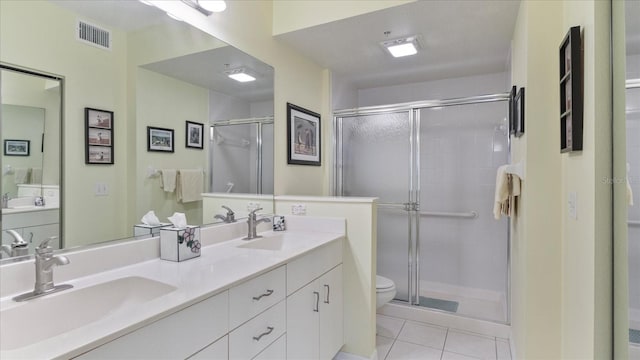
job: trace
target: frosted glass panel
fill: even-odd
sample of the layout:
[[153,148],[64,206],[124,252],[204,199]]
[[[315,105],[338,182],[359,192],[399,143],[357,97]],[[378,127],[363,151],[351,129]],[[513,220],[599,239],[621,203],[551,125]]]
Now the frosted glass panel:
[[[242,125],[219,126],[213,127],[213,140],[211,144],[212,166],[212,181],[211,192],[226,192],[231,187],[231,193],[256,193],[255,180],[256,158],[257,154],[255,141],[256,125],[252,124]],[[229,184],[233,184],[232,188]]]
[[[420,295],[424,297],[455,301],[459,303],[457,313],[479,318],[502,322],[506,321],[507,240],[507,219],[494,220],[492,212],[497,167],[507,163],[508,156],[506,115],[508,111],[506,102],[454,106],[437,109],[425,109],[420,111],[420,254]],[[432,217],[431,212],[460,213],[477,212],[477,218]]]
[[[409,201],[410,128],[409,113],[400,114],[375,115],[343,119],[342,132],[343,152],[343,196],[372,196],[380,198],[380,203],[388,203],[401,204]],[[408,259],[409,255],[409,213],[397,207],[390,209],[381,204],[378,209],[377,246],[377,273],[394,281],[397,289],[396,299],[408,301],[409,295]]]
[[628,254],[629,298],[629,312],[630,316],[629,320],[630,328],[636,330],[640,330],[640,88],[631,88],[626,90],[626,122],[627,150],[626,154],[629,172],[628,177],[633,196],[634,206],[628,207]]

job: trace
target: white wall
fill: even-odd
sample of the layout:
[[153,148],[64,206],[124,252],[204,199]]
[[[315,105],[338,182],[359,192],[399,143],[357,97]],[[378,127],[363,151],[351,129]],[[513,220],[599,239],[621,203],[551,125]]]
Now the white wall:
[[363,89],[358,90],[358,107],[367,106],[391,104],[416,101],[446,99],[508,92],[511,89],[506,85],[507,73],[491,74],[448,79],[392,86]]

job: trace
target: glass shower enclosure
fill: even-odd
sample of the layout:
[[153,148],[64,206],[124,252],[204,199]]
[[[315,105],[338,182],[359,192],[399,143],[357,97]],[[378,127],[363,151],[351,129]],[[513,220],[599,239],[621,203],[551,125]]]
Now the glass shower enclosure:
[[502,323],[509,323],[508,287],[509,248],[507,219],[495,220],[492,211],[497,167],[508,162],[508,93],[462,99],[434,100],[417,103],[370,107],[334,112],[335,148],[335,194],[342,196],[378,196],[377,274],[394,280],[397,289],[396,302]]

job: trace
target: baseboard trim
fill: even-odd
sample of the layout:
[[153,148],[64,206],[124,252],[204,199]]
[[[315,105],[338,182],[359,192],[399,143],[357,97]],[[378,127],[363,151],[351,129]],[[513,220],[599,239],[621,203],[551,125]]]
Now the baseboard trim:
[[335,360],[378,360],[378,357],[377,350],[374,349],[374,350],[370,357],[369,358],[345,352],[340,352],[332,359]]

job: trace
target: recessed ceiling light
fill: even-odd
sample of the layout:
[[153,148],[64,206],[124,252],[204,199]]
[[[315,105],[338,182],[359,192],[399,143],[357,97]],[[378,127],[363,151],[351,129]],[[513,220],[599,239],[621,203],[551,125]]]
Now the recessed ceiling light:
[[248,82],[255,81],[256,77],[253,76],[248,73],[247,72],[245,68],[239,68],[231,70],[226,70],[225,73],[227,76],[237,81],[242,82]]
[[417,40],[417,36],[409,36],[409,37],[391,40],[385,41],[380,44],[394,57],[402,57],[417,54],[419,45]]

